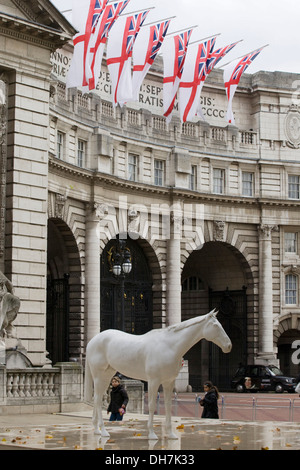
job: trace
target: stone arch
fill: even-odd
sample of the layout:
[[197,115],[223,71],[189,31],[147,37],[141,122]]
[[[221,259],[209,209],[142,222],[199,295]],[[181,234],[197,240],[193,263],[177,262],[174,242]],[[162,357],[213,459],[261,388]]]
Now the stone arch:
[[[209,378],[217,380],[224,389],[230,389],[230,377],[235,371],[241,361],[245,362],[254,356],[254,341],[255,341],[253,324],[255,300],[254,276],[248,262],[243,253],[229,243],[225,237],[211,237],[205,236],[206,240],[202,248],[193,252],[186,261],[182,274],[182,315],[184,320],[190,317],[207,313],[211,309],[217,307],[220,311],[219,318],[225,329],[233,341],[234,345],[230,359],[221,357],[218,351],[210,351],[211,347],[204,344],[198,344],[186,355],[190,365],[190,381],[195,390],[199,387],[202,381]],[[193,276],[198,277],[195,286],[202,286],[189,293],[183,283],[188,279],[194,280]],[[204,358],[203,362],[209,365],[199,367],[199,363],[196,358],[200,355]],[[222,367],[227,370],[226,374],[221,374]]]
[[[165,321],[165,289],[163,289],[163,277],[160,260],[157,253],[147,240],[138,237],[132,240],[132,242],[136,243],[142,251],[147,261],[149,270],[151,272],[152,284],[152,304],[153,328],[158,328],[162,327]],[[101,243],[101,257],[108,243],[116,237],[111,237],[110,241],[107,238],[107,244]],[[131,240],[130,236],[128,234],[128,239]],[[124,237],[124,234],[121,235]]]

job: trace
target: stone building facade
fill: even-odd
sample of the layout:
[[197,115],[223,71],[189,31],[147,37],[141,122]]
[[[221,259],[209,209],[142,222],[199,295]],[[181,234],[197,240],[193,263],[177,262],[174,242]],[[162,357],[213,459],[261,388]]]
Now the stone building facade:
[[[227,125],[225,118],[227,102],[220,69],[212,72],[203,90],[202,107],[206,120],[181,124],[176,109],[170,125],[163,118],[162,93],[162,61],[158,58],[142,86],[138,102],[119,108],[113,108],[109,75],[104,61],[99,85],[95,92],[84,94],[78,89],[65,89],[66,77],[72,54],[71,38],[75,30],[48,1],[2,1],[0,20],[2,48],[0,53],[1,159],[0,267],[13,282],[21,302],[21,309],[16,322],[17,331],[33,364],[37,366],[60,362],[83,362],[87,342],[101,329],[124,326],[127,331],[137,334],[206,313],[214,307],[220,309],[219,318],[233,342],[232,354],[226,355],[203,340],[187,353],[189,381],[195,389],[209,377],[226,390],[238,363],[277,363],[287,373],[295,374],[300,371],[291,359],[294,341],[300,339],[300,105],[297,95],[298,74],[261,72],[243,77],[234,100],[236,126]],[[112,256],[118,239],[124,239],[131,256],[132,270],[123,283],[112,274]]]

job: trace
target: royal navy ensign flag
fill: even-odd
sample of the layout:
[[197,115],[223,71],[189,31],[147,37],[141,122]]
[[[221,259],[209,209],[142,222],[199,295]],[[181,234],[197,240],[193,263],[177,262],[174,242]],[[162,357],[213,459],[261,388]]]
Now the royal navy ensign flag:
[[166,40],[164,48],[165,49],[163,58],[164,66],[163,94],[164,114],[168,123],[171,119],[171,115],[174,108],[176,98],[185,63],[189,43],[193,30],[192,28],[173,36],[167,39]]
[[89,54],[87,58],[86,69],[86,73],[88,81],[88,90],[90,91],[96,88],[100,75],[104,50],[111,28],[128,5],[130,0],[121,1],[109,3],[104,10],[102,15],[97,25],[94,33],[91,37],[89,47]]
[[89,46],[91,38],[94,33],[103,12],[109,0],[78,0],[75,5],[76,5],[73,11],[73,22],[79,32],[73,37],[74,51],[67,79],[67,88],[75,87],[88,86],[88,81],[86,73],[86,65],[89,53]]
[[202,78],[206,73],[207,61],[211,52],[213,51],[216,39],[215,37],[199,44],[193,44],[189,46],[187,53],[186,61],[179,87],[179,100],[180,116],[183,123],[187,121],[192,121],[196,115],[199,107],[201,87],[200,86]]
[[228,123],[235,125],[235,121],[233,112],[232,105],[233,98],[239,83],[242,75],[260,53],[265,46],[245,55],[241,58],[235,60],[224,66],[224,81],[228,102],[228,107],[226,117]]
[[115,107],[118,103],[121,107],[127,102],[132,100],[133,96],[131,68],[131,60],[133,48],[136,38],[150,10],[148,10],[128,16],[120,17],[112,29],[108,40],[107,49],[107,64],[111,79],[113,91],[113,103]]
[[161,48],[168,30],[171,20],[169,19],[147,26],[145,25],[141,30],[136,40],[133,50],[133,99],[138,101],[138,94],[143,81]]

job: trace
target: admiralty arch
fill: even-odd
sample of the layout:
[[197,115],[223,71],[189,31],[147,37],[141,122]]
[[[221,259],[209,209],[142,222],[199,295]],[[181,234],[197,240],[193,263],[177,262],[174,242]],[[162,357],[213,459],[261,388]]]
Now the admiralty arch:
[[[76,88],[66,89],[66,77],[72,55],[72,26],[55,10],[51,10],[51,24],[45,8],[43,34],[36,34],[34,43],[10,20],[11,10],[0,16],[6,41],[1,54],[1,109],[2,133],[1,226],[6,233],[1,238],[1,270],[11,279],[21,300],[21,309],[15,326],[34,366],[73,362],[83,364],[86,344],[100,329],[117,328],[138,335],[155,328],[162,328],[218,308],[219,319],[233,342],[232,352],[226,356],[216,347],[204,341],[199,342],[185,356],[189,383],[196,391],[208,377],[225,390],[229,387],[231,377],[240,363],[270,363],[279,365],[286,374],[299,374],[299,367],[291,361],[293,341],[300,339],[300,109],[294,95],[294,85],[299,75],[277,72],[260,72],[243,76],[234,100],[236,126],[228,125],[225,118],[227,104],[221,70],[212,71],[203,89],[202,104],[205,119],[181,124],[177,110],[168,125],[162,111],[162,62],[159,57],[145,79],[137,102],[114,108],[112,103],[110,79],[104,60],[98,90],[84,95]],[[26,47],[22,61],[12,53],[12,36],[20,37]],[[131,271],[120,276],[114,269],[120,256],[131,263]],[[49,32],[54,23],[61,32],[54,37]],[[37,51],[35,58],[26,53],[28,44]],[[27,9],[34,9],[36,1],[29,1]],[[15,17],[26,16],[23,9]]]

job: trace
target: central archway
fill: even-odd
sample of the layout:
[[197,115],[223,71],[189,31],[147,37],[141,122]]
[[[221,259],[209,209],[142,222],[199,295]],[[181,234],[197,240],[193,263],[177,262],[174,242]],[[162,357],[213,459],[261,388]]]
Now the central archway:
[[248,354],[247,345],[247,290],[249,282],[249,267],[244,257],[234,247],[222,242],[209,242],[204,244],[203,248],[192,253],[185,264],[182,275],[182,320],[206,313],[214,308],[219,310],[218,319],[231,339],[233,346],[231,353],[225,354],[216,346],[203,340],[198,343],[184,356],[189,362],[189,381],[195,391],[200,391],[204,381],[210,379],[222,390],[229,390],[231,377],[241,362],[246,363]]
[[126,241],[126,249],[129,249],[131,254],[132,270],[124,279],[124,291],[121,289],[120,280],[115,277],[112,271],[112,266],[110,260],[112,247],[116,244],[116,240],[110,240],[105,247],[101,256],[101,312],[100,316],[101,322],[101,331],[111,328],[120,330],[123,329],[127,332],[133,334],[143,334],[153,328],[153,300],[152,289],[153,281],[149,263],[143,248],[138,241],[128,238]]

